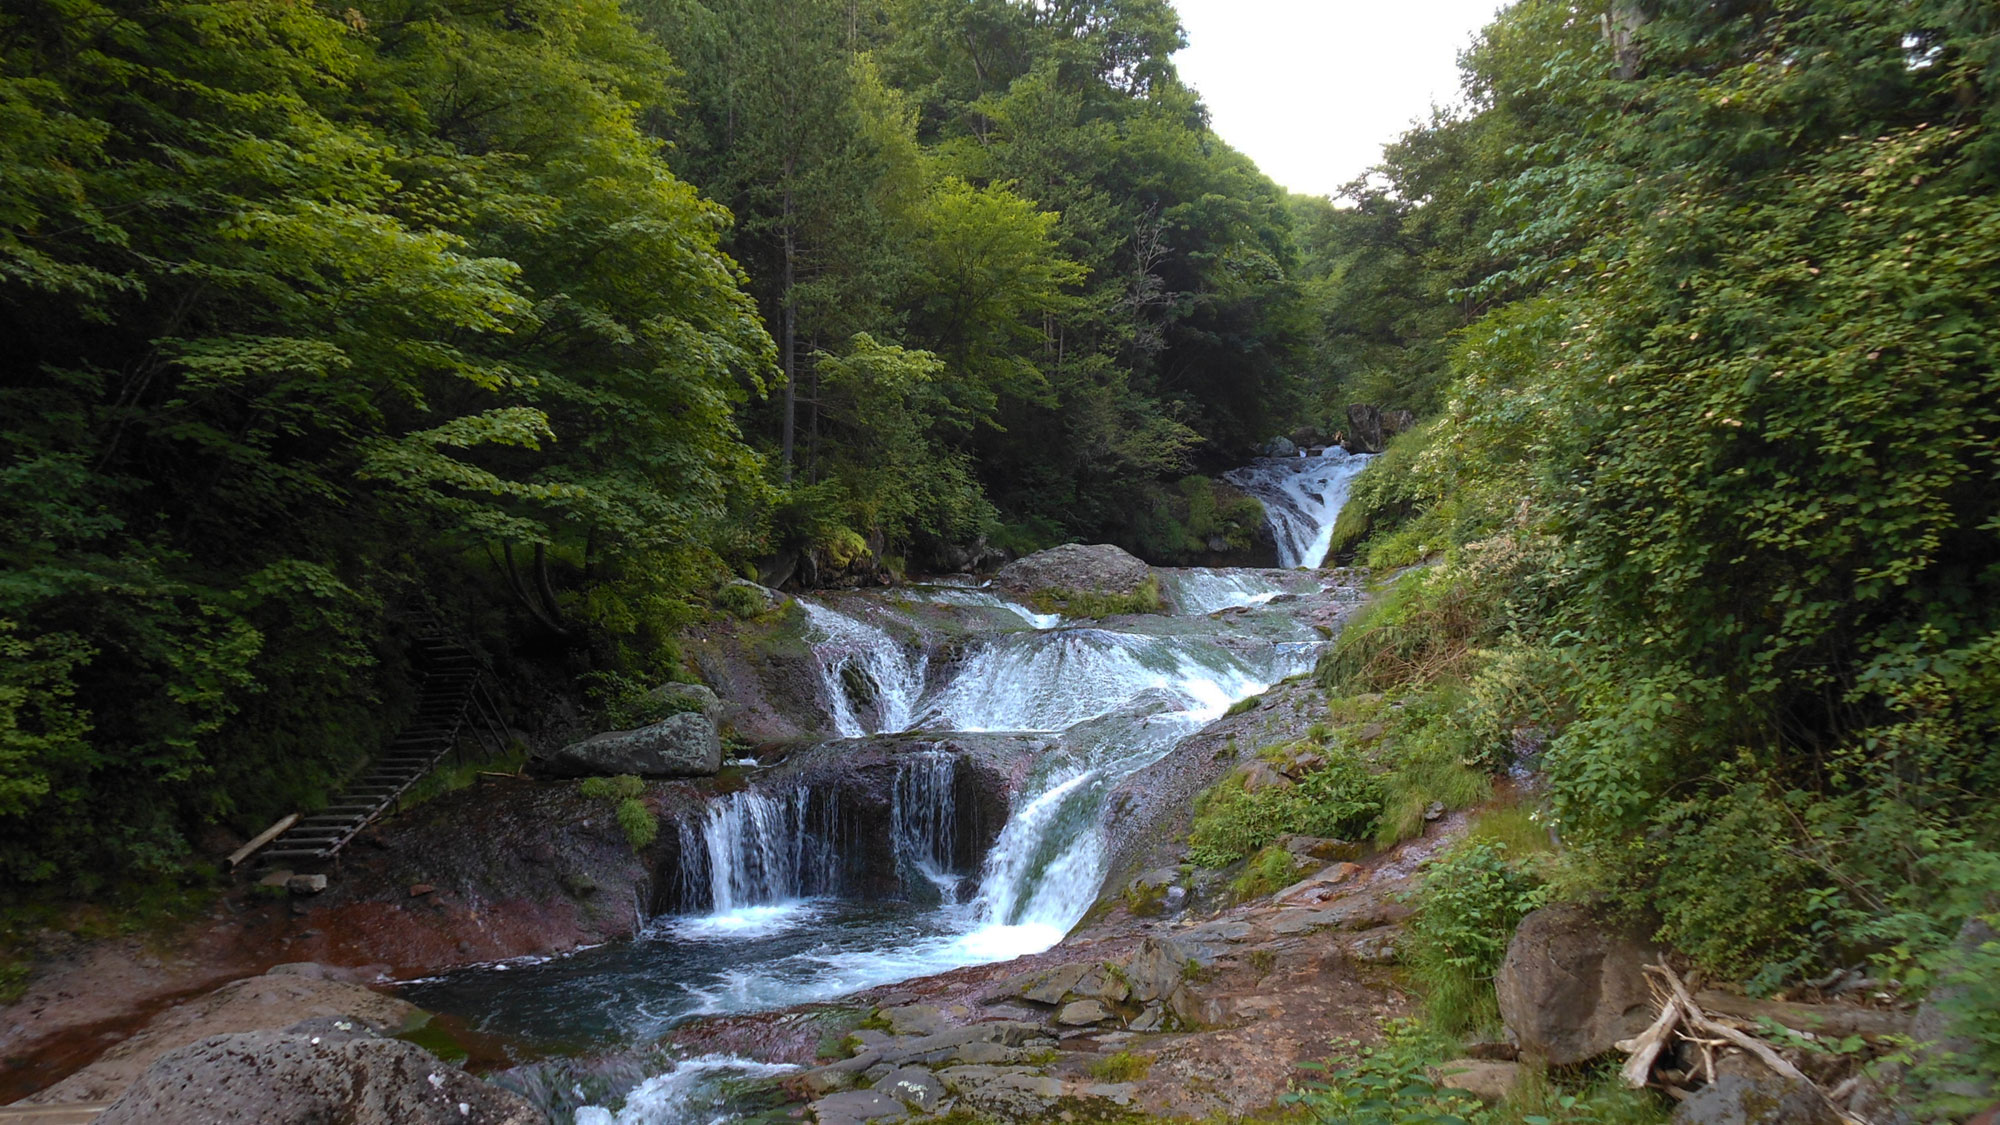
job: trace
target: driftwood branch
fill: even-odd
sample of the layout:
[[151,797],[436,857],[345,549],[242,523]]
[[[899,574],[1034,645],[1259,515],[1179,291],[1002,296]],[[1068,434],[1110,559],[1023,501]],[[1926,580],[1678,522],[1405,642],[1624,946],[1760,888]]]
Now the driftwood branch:
[[1616,1043],[1617,1049],[1628,1052],[1630,1057],[1620,1070],[1621,1079],[1629,1088],[1639,1089],[1647,1085],[1658,1056],[1669,1042],[1677,1025],[1684,1018],[1679,998],[1669,995],[1664,998],[1659,1016],[1646,1030],[1636,1037]]
[[1830,1095],[1764,1041],[1710,1017],[1692,997],[1685,983],[1665,964],[1646,966],[1646,972],[1665,984],[1667,992],[1661,996],[1661,1013],[1643,1033],[1615,1045],[1631,1055],[1620,1071],[1622,1081],[1634,1088],[1645,1087],[1660,1053],[1678,1030],[1681,1038],[1701,1048],[1701,1070],[1707,1082],[1715,1082],[1714,1047],[1731,1044],[1749,1053],[1773,1072],[1804,1085],[1829,1105],[1844,1122],[1869,1125],[1868,1121],[1840,1107],[1835,1099],[1851,1093],[1855,1084],[1850,1080]]

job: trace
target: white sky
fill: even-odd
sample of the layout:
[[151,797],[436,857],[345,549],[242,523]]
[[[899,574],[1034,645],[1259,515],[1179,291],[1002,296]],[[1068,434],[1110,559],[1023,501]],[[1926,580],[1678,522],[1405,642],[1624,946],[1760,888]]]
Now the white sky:
[[1433,103],[1447,104],[1458,99],[1456,56],[1501,5],[1501,0],[1174,0],[1190,45],[1173,57],[1184,80],[1196,88],[1211,111],[1214,130],[1280,184],[1300,194],[1329,195],[1379,161],[1381,147],[1427,116]]

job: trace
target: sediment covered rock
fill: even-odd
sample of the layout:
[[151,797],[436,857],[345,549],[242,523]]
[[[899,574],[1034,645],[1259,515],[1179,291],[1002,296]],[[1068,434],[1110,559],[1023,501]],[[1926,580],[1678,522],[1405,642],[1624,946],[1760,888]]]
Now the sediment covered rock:
[[109,1102],[127,1090],[152,1064],[167,1053],[212,1036],[284,1028],[313,1017],[349,1017],[396,1029],[424,1017],[417,1006],[346,980],[326,979],[327,971],[319,965],[280,965],[268,974],[228,983],[208,994],[162,1012],[131,1037],[109,1048],[90,1065],[26,1100],[38,1104]]
[[98,1118],[99,1125],[211,1125],[215,1122],[256,1122],[263,1125],[543,1125],[546,1115],[517,1095],[478,1080],[412,1044],[383,1036],[359,1020],[324,1016],[280,1031],[257,1031],[206,1038],[162,1056]]

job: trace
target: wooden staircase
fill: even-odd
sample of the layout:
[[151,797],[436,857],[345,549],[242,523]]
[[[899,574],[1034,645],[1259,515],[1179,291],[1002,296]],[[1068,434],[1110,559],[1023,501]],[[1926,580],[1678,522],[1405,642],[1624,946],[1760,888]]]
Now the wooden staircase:
[[261,857],[268,867],[312,865],[329,862],[366,827],[392,808],[405,793],[459,747],[462,735],[471,734],[491,755],[505,752],[505,728],[477,657],[453,638],[439,622],[417,642],[418,665],[424,670],[418,706],[412,719],[368,770],[319,813],[302,818],[280,836]]

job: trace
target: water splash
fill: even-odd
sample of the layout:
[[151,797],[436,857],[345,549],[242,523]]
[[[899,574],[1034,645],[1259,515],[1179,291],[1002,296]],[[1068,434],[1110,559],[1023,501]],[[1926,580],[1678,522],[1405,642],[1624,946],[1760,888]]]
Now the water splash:
[[627,1095],[624,1106],[616,1113],[599,1106],[579,1107],[574,1118],[576,1125],[721,1125],[738,1117],[729,1107],[731,1087],[798,1070],[797,1066],[759,1062],[748,1058],[711,1054],[676,1062],[672,1069],[644,1081]]
[[1347,498],[1354,478],[1373,457],[1369,455],[1353,455],[1331,446],[1318,457],[1266,458],[1224,474],[1224,479],[1259,499],[1264,505],[1267,522],[1275,537],[1281,567],[1318,567],[1324,565],[1335,521]]

